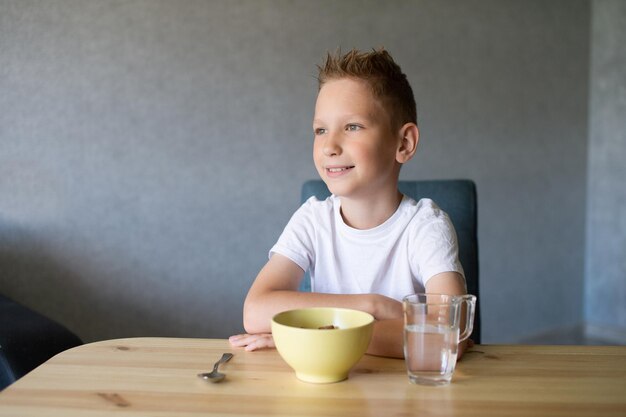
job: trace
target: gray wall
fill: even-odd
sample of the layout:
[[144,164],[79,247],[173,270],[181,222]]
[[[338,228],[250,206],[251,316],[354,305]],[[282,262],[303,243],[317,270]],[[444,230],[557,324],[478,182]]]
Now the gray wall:
[[626,343],[626,187],[625,181],[626,175],[626,1],[594,1],[592,24],[592,45],[590,103],[590,133],[589,137],[587,243],[585,300],[586,312],[585,317],[588,323],[590,333],[602,336],[621,338]]
[[65,323],[85,340],[146,335],[224,337],[241,330],[241,308],[247,289],[267,257],[267,252],[298,204],[300,183],[316,176],[311,159],[311,120],[316,90],[315,67],[327,50],[386,46],[406,71],[416,93],[422,137],[417,158],[403,169],[403,178],[473,178],[478,186],[483,341],[512,342],[536,333],[581,323],[584,277],[590,9],[589,1],[340,1],[38,1],[0,0],[0,291]]

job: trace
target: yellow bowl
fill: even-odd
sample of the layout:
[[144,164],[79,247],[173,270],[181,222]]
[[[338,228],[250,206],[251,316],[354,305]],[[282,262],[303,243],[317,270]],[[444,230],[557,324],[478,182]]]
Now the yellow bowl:
[[[277,350],[282,357],[294,370],[298,379],[306,382],[319,383],[329,383],[341,381],[347,378],[350,370],[360,359],[367,350],[372,335],[374,319],[372,315],[361,311],[341,308],[305,308],[282,312],[274,316],[271,323],[272,334]],[[333,324],[334,329],[319,329]]]

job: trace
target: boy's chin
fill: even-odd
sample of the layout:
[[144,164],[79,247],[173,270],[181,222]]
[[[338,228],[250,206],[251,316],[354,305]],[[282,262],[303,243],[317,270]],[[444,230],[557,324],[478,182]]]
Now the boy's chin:
[[370,187],[355,180],[343,177],[344,178],[331,178],[323,177],[321,178],[326,185],[331,194],[337,197],[352,198],[362,197],[368,194]]
[[332,182],[333,181],[327,181],[329,180],[322,178],[324,179],[322,179],[329,191],[332,195],[339,196],[337,188]]
[[338,197],[348,197],[355,191],[351,187],[331,181],[324,180],[325,183],[331,194],[332,194]]

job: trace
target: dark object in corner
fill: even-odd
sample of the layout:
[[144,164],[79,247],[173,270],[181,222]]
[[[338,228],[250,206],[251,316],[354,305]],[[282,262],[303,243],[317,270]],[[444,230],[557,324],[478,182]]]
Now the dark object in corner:
[[60,324],[0,294],[0,391],[56,354],[83,343],[77,336]]

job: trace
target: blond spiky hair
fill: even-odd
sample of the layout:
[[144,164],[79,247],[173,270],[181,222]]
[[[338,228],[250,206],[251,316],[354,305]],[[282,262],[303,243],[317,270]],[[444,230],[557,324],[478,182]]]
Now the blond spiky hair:
[[320,90],[327,81],[345,78],[357,79],[363,81],[370,87],[373,94],[381,103],[389,115],[393,129],[398,129],[406,123],[417,123],[416,105],[412,89],[404,73],[388,52],[384,48],[374,49],[370,52],[363,52],[353,49],[343,55],[339,49],[334,54],[328,53],[324,64],[318,67],[318,81]]

